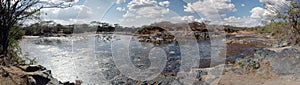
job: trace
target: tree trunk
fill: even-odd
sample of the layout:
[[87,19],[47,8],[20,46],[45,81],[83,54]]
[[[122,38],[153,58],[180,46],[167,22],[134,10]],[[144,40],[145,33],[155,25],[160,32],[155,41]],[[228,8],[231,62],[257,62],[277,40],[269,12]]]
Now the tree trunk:
[[6,28],[2,30],[3,32],[1,33],[3,33],[2,37],[3,35],[2,40],[2,44],[1,42],[2,46],[2,49],[1,54],[5,56],[7,56],[8,50],[8,48],[9,44],[8,46],[9,42],[8,40],[9,36],[9,29],[8,31],[7,27],[3,27]]
[[299,36],[299,32],[300,34],[299,29],[297,25],[298,22],[296,21],[290,21],[290,28],[291,26],[290,30],[291,28],[290,33],[289,31],[287,35],[290,37],[288,37],[289,41],[288,41],[290,45],[295,45],[299,44],[300,37]]

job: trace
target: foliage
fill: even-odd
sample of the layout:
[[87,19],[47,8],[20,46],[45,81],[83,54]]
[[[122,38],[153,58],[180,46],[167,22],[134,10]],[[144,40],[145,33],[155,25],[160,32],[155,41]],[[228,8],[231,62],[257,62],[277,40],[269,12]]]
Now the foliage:
[[23,30],[25,30],[25,35],[33,35],[35,36],[44,35],[48,33],[60,33],[58,32],[63,31],[64,34],[71,34],[73,33],[74,25],[70,25],[66,26],[59,24],[50,23],[46,23],[38,22],[40,23],[35,23],[25,27],[23,27]]
[[285,34],[286,40],[289,44],[290,45],[299,45],[300,43],[300,35],[299,37],[300,31],[299,22],[298,22],[300,19],[300,0],[291,0],[283,2],[284,1],[279,2],[281,5],[276,4],[276,2],[270,0],[270,1],[265,2],[265,8],[272,14],[276,15],[275,20],[279,21],[277,22],[282,22],[282,21],[286,22],[288,27],[282,28],[282,29],[286,30],[283,33]]
[[21,50],[19,46],[18,40],[22,39],[22,37],[25,33],[25,31],[21,29],[20,28],[19,26],[15,26],[10,30],[9,37],[9,49],[12,50],[16,51],[17,52],[21,53]]
[[137,34],[149,34],[147,27],[149,27],[147,25],[143,25],[142,27],[137,30]]
[[283,32],[282,28],[285,28],[287,24],[288,23],[282,22],[273,22],[269,24],[262,27],[260,27],[262,28],[258,30],[260,34],[261,33],[271,33],[278,34],[282,34]]
[[56,3],[54,2],[42,0],[0,0],[0,47],[1,47],[0,52],[1,50],[0,55],[4,55],[4,61],[7,65],[13,63],[9,61],[11,61],[16,60],[13,58],[17,56],[15,52],[16,51],[20,50],[19,46],[18,45],[18,41],[24,33],[24,32],[20,30],[17,26],[21,24],[23,24],[24,21],[28,19],[38,19],[40,14],[39,12],[41,9],[48,8],[61,8],[70,7],[73,1],[68,1],[69,4],[66,4],[63,2]]

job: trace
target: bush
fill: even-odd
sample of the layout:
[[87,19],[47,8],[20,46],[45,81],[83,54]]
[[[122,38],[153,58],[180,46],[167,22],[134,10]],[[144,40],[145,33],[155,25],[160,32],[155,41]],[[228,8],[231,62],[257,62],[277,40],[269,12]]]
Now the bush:
[[262,34],[265,33],[272,33],[272,34],[275,38],[279,38],[282,34],[283,36],[284,30],[284,29],[288,29],[285,27],[287,27],[287,23],[281,22],[274,22],[269,24],[265,26],[264,26],[259,29],[258,28],[258,32]]
[[[20,46],[19,45],[19,40],[23,38],[22,37],[25,33],[25,31],[19,28],[21,27],[17,26],[14,26],[10,29],[8,37],[8,41],[7,56],[6,54],[7,58],[8,59],[4,60],[5,64],[9,64],[18,63],[20,59],[18,55],[18,54],[22,53],[21,50]],[[1,52],[3,49],[0,50]],[[1,44],[0,47],[2,47]],[[2,63],[3,65],[3,62]]]

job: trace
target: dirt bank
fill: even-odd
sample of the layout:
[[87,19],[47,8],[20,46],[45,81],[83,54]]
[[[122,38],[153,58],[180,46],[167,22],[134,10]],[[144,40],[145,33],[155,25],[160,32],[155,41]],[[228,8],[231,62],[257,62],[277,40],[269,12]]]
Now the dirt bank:
[[21,65],[15,66],[11,65],[9,66],[0,66],[0,85],[80,85],[82,82],[78,80],[77,79],[76,83],[65,82],[61,82],[57,80],[57,79],[53,77],[50,70],[48,70],[44,67],[40,65]]

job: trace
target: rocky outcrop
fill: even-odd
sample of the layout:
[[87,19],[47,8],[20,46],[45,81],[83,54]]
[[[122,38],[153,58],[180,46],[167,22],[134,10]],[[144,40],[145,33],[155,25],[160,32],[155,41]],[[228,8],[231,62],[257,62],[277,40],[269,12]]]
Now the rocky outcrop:
[[255,58],[259,59],[260,65],[265,67],[263,67],[259,68],[257,72],[260,74],[264,74],[269,72],[270,74],[270,71],[274,73],[279,75],[286,74],[299,74],[300,72],[300,53],[297,49],[291,48],[286,48],[281,50],[277,50],[281,48],[273,49],[268,49],[264,48],[266,49],[261,49],[257,50],[255,54]]
[[0,81],[4,81],[0,83],[2,85],[12,84],[25,85],[23,84],[30,85],[79,85],[83,82],[77,81],[75,82],[77,83],[63,82],[59,81],[55,78],[52,76],[51,71],[52,70],[48,70],[44,67],[40,65],[23,65],[19,66],[0,66],[1,70],[0,69],[0,73],[4,76],[0,77]]

